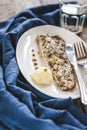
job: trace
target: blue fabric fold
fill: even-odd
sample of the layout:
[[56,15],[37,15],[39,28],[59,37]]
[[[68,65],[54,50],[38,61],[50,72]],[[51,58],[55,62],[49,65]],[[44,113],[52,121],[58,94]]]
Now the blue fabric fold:
[[5,21],[0,23],[0,130],[86,130],[87,126],[87,115],[86,115],[74,104],[72,98],[62,99],[45,98],[41,96],[41,93],[37,92],[38,91],[32,89],[32,87],[26,80],[22,75],[19,69],[16,59],[16,49],[17,43],[20,37],[23,33],[29,29],[40,25],[44,25],[48,24],[58,26],[60,25],[59,21],[60,11],[59,6],[60,5],[57,4],[53,5],[47,5],[36,7],[29,9],[26,10],[12,17]]

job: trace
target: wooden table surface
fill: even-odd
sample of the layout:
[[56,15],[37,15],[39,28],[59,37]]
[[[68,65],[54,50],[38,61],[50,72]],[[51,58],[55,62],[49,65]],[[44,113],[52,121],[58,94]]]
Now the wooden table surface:
[[[51,4],[58,3],[58,0],[0,0],[0,21],[3,21],[16,14],[19,13],[19,12],[31,7],[38,6],[38,5]],[[80,99],[76,99],[75,101],[74,99],[75,104],[78,106],[87,114],[87,106],[83,105],[80,101]],[[82,33],[79,34],[79,35],[87,44],[87,26],[85,26]],[[81,3],[87,3],[87,0],[77,0]],[[85,80],[87,84],[87,76],[85,76]]]

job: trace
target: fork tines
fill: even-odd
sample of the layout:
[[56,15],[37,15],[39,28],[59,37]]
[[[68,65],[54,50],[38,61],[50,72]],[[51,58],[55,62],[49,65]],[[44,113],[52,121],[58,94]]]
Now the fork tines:
[[77,59],[77,60],[85,58],[87,58],[87,46],[85,42],[81,41],[81,42],[74,43],[74,47]]

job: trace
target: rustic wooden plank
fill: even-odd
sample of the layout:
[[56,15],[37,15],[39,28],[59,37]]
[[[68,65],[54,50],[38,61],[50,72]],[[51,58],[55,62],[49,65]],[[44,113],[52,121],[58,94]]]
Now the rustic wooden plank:
[[24,9],[30,8],[36,6],[47,4],[58,3],[58,0],[0,0],[0,21],[6,20],[8,18],[16,14],[21,11],[26,10]]

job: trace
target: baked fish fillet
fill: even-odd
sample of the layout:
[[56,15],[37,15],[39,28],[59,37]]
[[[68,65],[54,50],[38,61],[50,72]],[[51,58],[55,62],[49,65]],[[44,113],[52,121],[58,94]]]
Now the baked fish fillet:
[[40,56],[41,56],[46,64],[46,66],[50,68],[52,73],[53,78],[59,88],[64,91],[71,90],[76,86],[76,76],[74,72],[74,70],[72,66],[69,61],[65,51],[65,47],[66,45],[64,40],[57,35],[51,36],[39,35],[41,36],[37,36],[37,43],[39,47],[39,52]]

